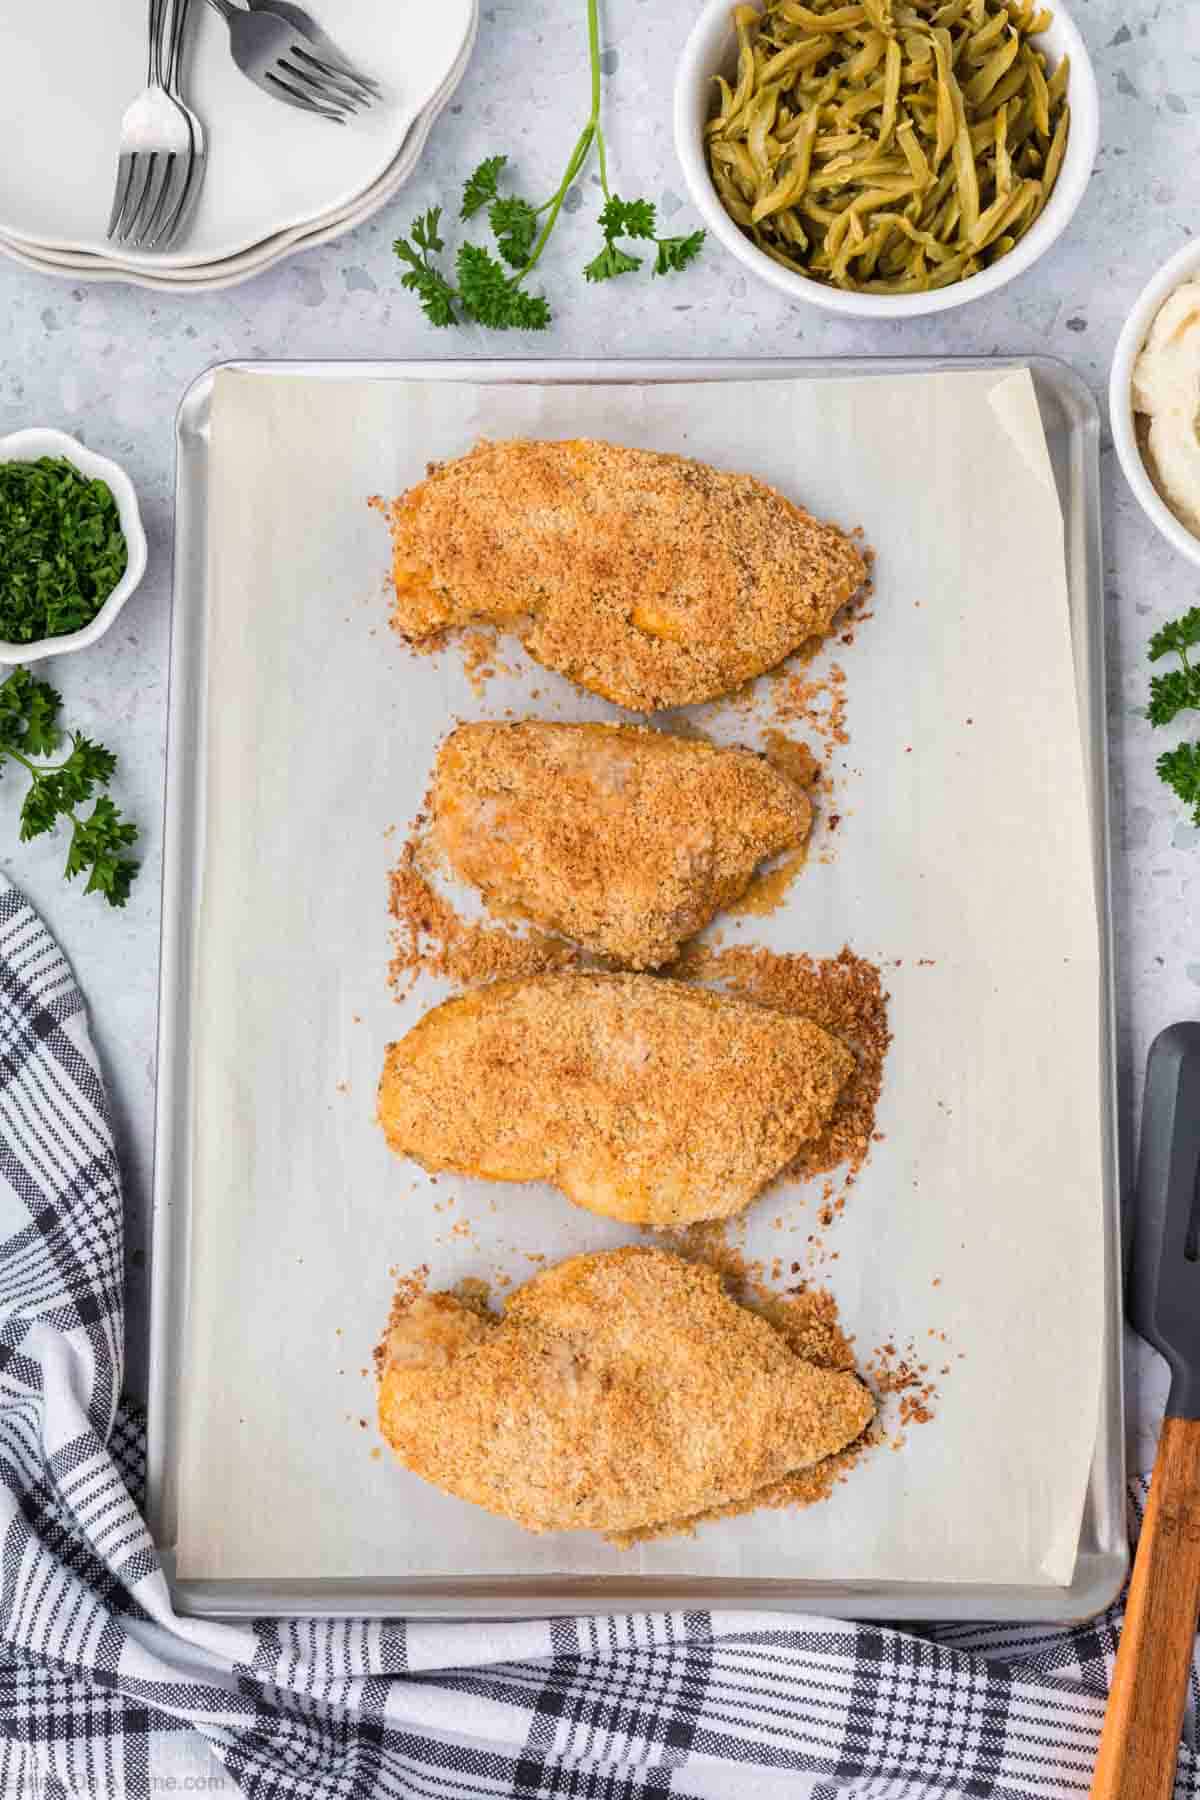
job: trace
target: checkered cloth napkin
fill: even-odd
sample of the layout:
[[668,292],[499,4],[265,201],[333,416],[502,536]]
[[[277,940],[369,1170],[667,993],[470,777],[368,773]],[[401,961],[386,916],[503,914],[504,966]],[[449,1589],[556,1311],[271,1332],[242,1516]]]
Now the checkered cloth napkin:
[[[177,1617],[138,1506],[144,1438],[140,1414],[122,1402],[122,1200],[107,1105],[78,989],[60,951],[22,897],[0,885],[0,1800],[138,1800],[166,1792],[240,1792],[264,1800],[483,1800],[488,1796],[561,1796],[565,1800],[640,1800],[644,1796],[830,1799],[843,1795],[1054,1799],[1087,1792],[1120,1614],[1068,1632],[1029,1627],[931,1628],[919,1634],[784,1615],[699,1613],[470,1625],[268,1620],[239,1628]],[[1200,1795],[1200,1763],[1184,1748],[1176,1795]]]

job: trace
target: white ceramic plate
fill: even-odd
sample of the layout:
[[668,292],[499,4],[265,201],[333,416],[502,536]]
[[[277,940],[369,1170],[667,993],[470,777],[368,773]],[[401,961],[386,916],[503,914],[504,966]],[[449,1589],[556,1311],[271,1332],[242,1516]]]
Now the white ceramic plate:
[[33,271],[66,279],[89,282],[120,282],[165,292],[210,291],[236,285],[277,264],[289,255],[333,240],[358,225],[388,202],[405,183],[417,163],[435,121],[455,91],[468,64],[477,33],[478,17],[477,0],[472,0],[469,36],[451,72],[434,99],[415,121],[399,154],[380,177],[347,207],[333,211],[304,228],[278,233],[236,256],[201,267],[171,269],[141,258],[128,265],[114,259],[61,251],[0,234],[0,252]]
[[[163,275],[169,269],[210,269],[285,233],[305,234],[314,224],[352,208],[394,165],[412,125],[445,84],[474,28],[474,0],[440,0],[436,9],[402,0],[383,17],[376,0],[326,0],[313,9],[351,57],[385,84],[385,99],[342,127],[275,102],[241,75],[229,55],[227,30],[216,14],[196,0],[189,56],[188,97],[209,128],[210,151],[204,194],[186,246],[171,256],[123,253],[120,267]],[[113,190],[120,116],[145,80],[145,0],[117,0],[100,7],[75,0],[67,22],[60,7],[22,7],[7,20],[0,83],[11,103],[0,108],[0,234],[19,243],[36,262],[42,250],[114,265],[104,231]]]

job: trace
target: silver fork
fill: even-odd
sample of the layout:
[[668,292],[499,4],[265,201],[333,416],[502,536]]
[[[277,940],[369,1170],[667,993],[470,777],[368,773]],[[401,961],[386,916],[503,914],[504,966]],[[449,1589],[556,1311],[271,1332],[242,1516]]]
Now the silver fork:
[[250,11],[269,11],[286,20],[308,41],[314,53],[329,66],[348,76],[361,87],[375,94],[382,94],[381,84],[355,67],[336,44],[304,9],[288,0],[245,0]]
[[182,50],[191,0],[174,0],[165,79],[168,92],[186,116],[191,131],[192,153],[190,163],[178,166],[161,210],[159,227],[152,238],[144,240],[144,248],[167,249],[182,241],[188,231],[202,191],[206,166],[206,142],[202,122],[185,101],[181,90],[182,74]]
[[107,236],[117,242],[139,244],[157,228],[159,213],[173,170],[180,162],[189,164],[193,153],[191,128],[185,115],[166,90],[163,80],[162,40],[167,0],[149,0],[147,86],[126,111],[122,119],[117,176]]
[[375,97],[371,91],[321,57],[310,42],[289,21],[269,10],[247,12],[228,0],[208,0],[229,26],[232,56],[240,70],[274,99],[341,123],[361,106],[370,105]]

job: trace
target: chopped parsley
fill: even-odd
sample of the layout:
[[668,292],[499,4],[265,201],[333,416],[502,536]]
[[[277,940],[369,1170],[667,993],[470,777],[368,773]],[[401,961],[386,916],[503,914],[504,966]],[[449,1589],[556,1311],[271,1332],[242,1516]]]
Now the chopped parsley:
[[105,481],[85,477],[67,459],[43,457],[35,461],[0,463],[0,640],[19,645],[71,633],[89,624],[124,575],[127,564],[127,547],[113,494]]

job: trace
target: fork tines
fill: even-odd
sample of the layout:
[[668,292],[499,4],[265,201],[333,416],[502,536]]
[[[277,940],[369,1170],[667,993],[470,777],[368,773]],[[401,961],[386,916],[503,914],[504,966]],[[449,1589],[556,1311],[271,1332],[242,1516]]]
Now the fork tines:
[[281,89],[293,100],[340,122],[349,114],[370,106],[378,96],[373,87],[343,66],[335,66],[316,55],[310,47],[297,39],[266,73],[266,79]]

